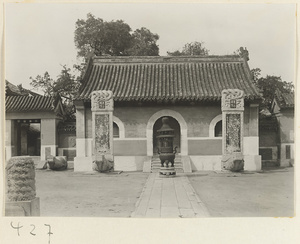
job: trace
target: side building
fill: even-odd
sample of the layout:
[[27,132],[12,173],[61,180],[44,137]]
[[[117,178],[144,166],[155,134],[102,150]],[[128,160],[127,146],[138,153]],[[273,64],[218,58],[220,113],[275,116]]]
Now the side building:
[[294,163],[294,93],[286,93],[282,92],[277,89],[272,103],[271,109],[271,113],[275,115],[277,119],[279,131],[278,129],[278,140],[277,144],[278,148],[278,158],[280,161],[280,166],[286,167],[287,166],[292,166]]
[[5,111],[5,125],[6,129],[5,146],[5,156],[6,160],[14,156],[23,156],[28,155],[33,157],[37,162],[46,160],[47,156],[53,155],[57,155],[58,147],[58,140],[57,125],[63,119],[64,111],[60,99],[54,99],[51,97],[43,96],[25,89],[21,89],[7,81],[6,82]]

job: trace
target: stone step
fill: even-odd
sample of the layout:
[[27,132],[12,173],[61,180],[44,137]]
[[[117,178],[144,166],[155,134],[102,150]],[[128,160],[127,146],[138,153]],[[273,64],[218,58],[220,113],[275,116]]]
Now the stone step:
[[[156,168],[160,169],[161,167],[161,165],[152,165],[151,169],[156,169]],[[183,166],[181,165],[174,165],[175,168],[183,168]]]
[[[161,161],[152,161],[152,164],[161,164]],[[180,164],[183,162],[181,161],[174,161],[174,164]]]
[[[152,159],[158,159],[159,161],[159,156],[158,155],[154,155],[153,157],[152,155]],[[181,159],[181,155],[175,155],[175,160],[177,158]]]
[[[177,168],[183,168],[183,165],[181,164],[174,164],[174,167]],[[156,164],[151,166],[153,167],[151,168],[161,168],[161,165],[159,164],[160,165]],[[170,166],[170,165],[169,164],[169,166]]]
[[[175,160],[174,165],[182,165],[182,162],[180,161],[176,161]],[[152,165],[161,165],[161,162],[152,162]],[[170,162],[169,165],[171,164]]]
[[[153,165],[154,164],[161,164],[161,161],[151,161]],[[182,163],[181,159],[179,162],[179,160],[175,160],[174,163],[177,164],[178,164]]]
[[[160,163],[160,160],[152,160],[153,163]],[[175,159],[174,162],[181,162],[183,160],[179,159]]]
[[[151,160],[151,172],[159,172],[161,167],[161,162],[158,155],[154,155]],[[175,156],[174,165],[175,171],[179,173],[180,172],[184,173],[182,160],[181,156],[177,155]]]
[[[175,171],[179,173],[184,173],[183,170],[183,169],[176,168],[178,169],[176,169],[175,167]],[[160,169],[151,169],[151,170],[152,173],[156,173],[160,171]]]

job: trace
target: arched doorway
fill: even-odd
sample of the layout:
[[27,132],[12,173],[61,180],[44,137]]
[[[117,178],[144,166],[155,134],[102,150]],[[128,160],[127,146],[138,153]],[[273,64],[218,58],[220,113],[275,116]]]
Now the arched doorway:
[[177,120],[172,117],[168,116],[163,116],[156,120],[156,121],[153,126],[153,155],[155,155],[157,154],[157,150],[158,140],[156,136],[157,136],[157,130],[161,128],[162,126],[162,118],[164,117],[168,117],[169,119],[169,125],[173,130],[174,128],[174,136],[173,147],[177,147],[177,153],[180,153],[180,143],[181,139],[180,132],[180,126]]
[[180,113],[176,112],[177,111],[167,109],[163,109],[155,113],[149,118],[146,129],[147,147],[147,156],[153,156],[153,131],[154,125],[158,119],[163,117],[166,116],[174,118],[179,124],[180,126],[180,154],[183,156],[188,154],[187,130],[187,124],[185,120]]

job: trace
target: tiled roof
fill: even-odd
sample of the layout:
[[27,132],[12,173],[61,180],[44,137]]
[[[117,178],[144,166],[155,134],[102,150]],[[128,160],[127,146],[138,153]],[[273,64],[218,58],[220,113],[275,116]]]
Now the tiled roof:
[[40,94],[36,93],[24,88],[21,89],[13,84],[6,80],[5,81],[5,91],[7,96],[26,96],[30,95],[35,96],[41,96]]
[[18,87],[14,85],[6,80],[5,83],[5,87],[6,95],[22,95]]
[[275,98],[279,104],[279,105],[281,108],[294,107],[294,94],[293,92],[289,93],[285,92],[281,92],[278,88],[275,93]]
[[44,111],[54,111],[55,109],[54,103],[55,103],[53,98],[52,97],[38,96],[6,96],[6,105],[5,103],[6,108],[6,112],[13,112]]
[[240,89],[244,90],[246,100],[261,99],[258,89],[254,86],[250,70],[247,63],[244,58],[236,55],[230,56],[207,56],[203,57],[197,56],[171,57],[96,57],[90,60],[85,74],[83,78],[82,83],[77,99],[80,100],[90,100],[90,95],[93,90],[112,90],[116,101],[217,101],[221,99],[221,93],[223,89]]

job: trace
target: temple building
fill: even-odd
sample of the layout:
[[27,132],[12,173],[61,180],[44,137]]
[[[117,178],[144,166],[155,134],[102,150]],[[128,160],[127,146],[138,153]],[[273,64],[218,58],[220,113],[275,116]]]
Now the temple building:
[[76,156],[74,160],[74,171],[81,171],[90,170],[93,159],[93,118],[91,106],[91,93],[98,90],[111,91],[113,95],[113,145],[114,169],[128,171],[143,170],[148,172],[154,171],[157,166],[157,131],[161,126],[163,117],[169,118],[171,128],[175,130],[174,144],[177,148],[175,166],[178,171],[189,172],[195,170],[221,170],[223,136],[226,131],[222,126],[222,116],[221,103],[222,91],[226,89],[238,89],[244,92],[244,102],[241,132],[242,138],[241,149],[244,156],[244,170],[261,170],[261,157],[259,153],[259,104],[261,100],[261,95],[253,83],[253,79],[247,62],[248,56],[229,55],[227,56],[215,56],[149,57],[97,57],[91,58],[87,65],[80,90],[75,101],[76,109]]

